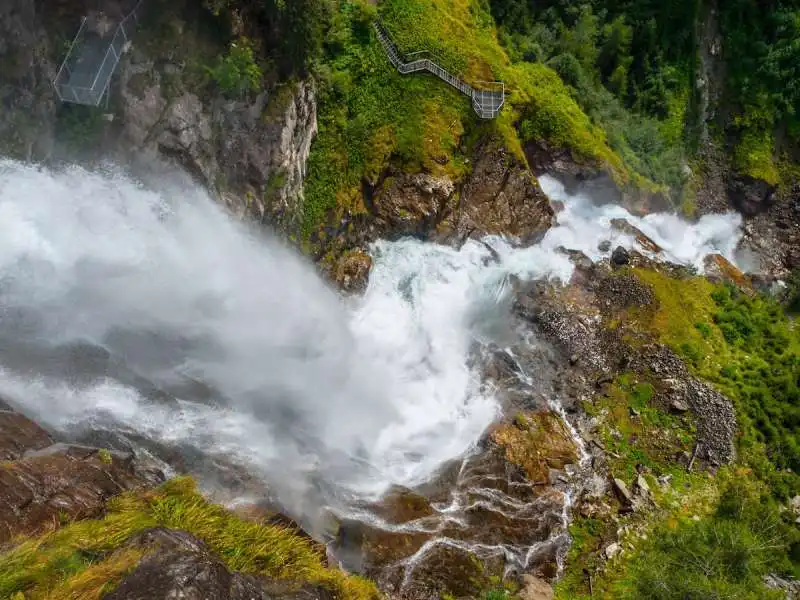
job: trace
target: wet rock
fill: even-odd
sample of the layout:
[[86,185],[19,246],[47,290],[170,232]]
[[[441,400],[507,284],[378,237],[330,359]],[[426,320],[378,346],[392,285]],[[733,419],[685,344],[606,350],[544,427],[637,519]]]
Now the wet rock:
[[752,292],[753,288],[750,278],[724,257],[719,254],[713,254],[705,257],[703,262],[704,268],[704,276],[714,283],[728,283],[734,285],[742,290]]
[[[424,598],[440,598],[444,593],[455,597],[472,598],[478,597],[489,585],[489,577],[486,567],[465,547],[446,541],[441,541],[433,544],[428,548],[422,560],[417,561],[412,569],[413,580],[403,591],[409,596]],[[497,559],[502,560],[499,552]]]
[[453,182],[446,177],[435,177],[425,173],[413,174],[400,173],[396,176],[388,178],[384,183],[383,188],[372,201],[374,213],[382,228],[395,236],[406,234],[415,234],[426,235],[436,227],[455,189]]
[[54,439],[41,427],[23,415],[18,413],[2,410],[0,414],[0,461],[8,461],[15,460],[24,455],[26,451],[42,449],[52,444]]
[[372,265],[372,259],[367,253],[361,250],[354,250],[345,253],[336,261],[332,278],[337,284],[342,291],[349,293],[362,293],[367,287],[369,275]]
[[57,98],[51,82],[55,78],[57,66],[48,58],[54,54],[50,43],[52,39],[43,28],[43,16],[36,13],[45,7],[29,0],[4,0],[0,5],[0,107],[0,154],[23,160],[42,160],[49,157],[53,148],[57,103]]
[[630,263],[630,254],[625,248],[621,246],[617,246],[613,252],[610,260],[612,267],[619,267],[624,266]]
[[522,588],[518,594],[519,600],[553,600],[554,596],[554,592],[552,586],[544,580],[525,573],[522,577]]
[[503,147],[497,139],[488,138],[479,143],[475,151],[471,172],[464,183],[458,205],[452,207],[449,217],[442,225],[444,230],[451,229],[480,237],[489,234],[502,234],[521,238],[524,243],[534,243],[551,227],[554,220],[554,210],[531,172]]
[[379,504],[374,507],[375,514],[391,524],[399,524],[431,516],[435,513],[430,501],[427,497],[412,490],[398,486],[393,486],[384,496]]
[[92,517],[100,514],[107,499],[129,489],[152,486],[162,482],[165,477],[159,470],[137,463],[132,455],[127,457],[100,449],[57,444],[40,450],[33,451],[31,456],[0,464],[0,544],[17,535],[37,533],[50,528],[58,527],[61,521]]
[[611,241],[609,240],[603,240],[605,241],[601,241],[598,245],[598,250],[601,252],[609,252],[611,248]]
[[[302,216],[302,186],[311,144],[317,132],[316,92],[314,82],[307,80],[269,89],[248,100],[230,101],[222,97],[200,93],[179,55],[166,64],[148,56],[145,49],[136,46],[120,64],[121,133],[118,145],[126,156],[150,168],[153,158],[165,158],[179,163],[195,178],[218,195],[221,202],[239,217],[248,217],[263,222],[269,219],[275,227],[289,232],[297,228]],[[184,48],[175,54],[190,52],[193,43],[202,43],[187,34]]]
[[638,244],[645,250],[654,254],[658,254],[662,251],[661,247],[640,230],[631,224],[624,218],[616,218],[609,221],[612,228],[629,235],[633,237]]
[[522,467],[532,482],[544,482],[548,480],[548,474],[551,469],[563,469],[566,464],[574,463],[577,459],[577,449],[569,431],[559,415],[551,412],[540,412],[536,413],[519,413],[512,424],[499,426],[491,435],[492,440],[504,449],[506,460]]
[[767,182],[744,175],[738,174],[729,178],[727,192],[729,200],[734,207],[745,216],[752,217],[764,212],[775,202],[775,187]]

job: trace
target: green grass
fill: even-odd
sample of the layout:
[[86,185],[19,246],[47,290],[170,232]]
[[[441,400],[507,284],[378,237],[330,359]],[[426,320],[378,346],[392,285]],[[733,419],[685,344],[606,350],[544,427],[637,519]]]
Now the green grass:
[[778,497],[790,497],[800,492],[800,440],[797,433],[800,427],[800,391],[797,386],[800,375],[800,333],[794,321],[790,321],[777,301],[766,297],[746,295],[729,286],[714,286],[702,278],[678,280],[653,271],[637,270],[635,274],[653,287],[659,302],[659,308],[651,314],[641,316],[643,325],[652,329],[660,340],[670,346],[683,357],[696,375],[711,383],[732,400],[737,411],[740,431],[738,446],[745,459],[756,471],[759,477],[767,479]]
[[611,597],[634,600],[683,600],[689,598],[744,600],[780,599],[784,593],[766,589],[762,578],[768,573],[795,575],[798,567],[790,562],[787,550],[798,543],[798,533],[782,516],[777,506],[759,485],[741,474],[725,482],[719,501],[712,512],[699,518],[687,517],[667,521],[660,525],[629,561],[624,574],[611,588]]
[[398,170],[410,172],[422,171],[458,180],[467,173],[472,144],[484,133],[496,136],[515,158],[524,164],[523,141],[544,138],[553,146],[571,149],[577,158],[605,166],[623,183],[631,179],[621,159],[607,146],[605,134],[583,113],[557,74],[543,64],[512,63],[497,39],[494,24],[484,5],[476,0],[386,0],[380,4],[381,18],[403,53],[425,50],[443,67],[477,87],[481,81],[505,80],[509,100],[499,119],[481,123],[467,98],[430,74],[401,75],[391,66],[371,27],[376,10],[361,0],[341,0],[326,42],[325,58],[315,68],[320,85],[319,133],[312,147],[306,180],[302,235],[306,240],[319,234],[323,225],[338,222],[342,214],[364,212],[360,191],[364,180],[375,182],[391,163]]
[[[149,528],[159,526],[187,531],[201,539],[233,570],[288,580],[318,583],[330,589],[337,597],[356,600],[378,598],[374,584],[357,577],[349,577],[340,571],[324,567],[320,554],[309,541],[282,527],[255,523],[240,519],[221,506],[209,503],[197,491],[191,478],[178,478],[168,482],[154,492],[125,494],[110,501],[104,519],[77,522],[52,533],[24,541],[0,557],[0,597],[7,598],[21,592],[29,599],[44,598],[89,598],[102,578],[100,574],[108,574],[102,585],[111,584],[136,564],[137,555],[120,548],[135,534]],[[90,595],[82,596],[75,590],[83,590]]]
[[656,476],[667,474],[682,479],[682,468],[674,463],[674,457],[682,452],[691,452],[694,444],[695,434],[694,422],[690,415],[671,415],[651,402],[655,392],[654,386],[643,377],[628,372],[617,378],[602,395],[597,396],[592,402],[583,403],[587,413],[598,418],[600,425],[599,432],[604,446],[609,455],[609,468],[612,474],[630,484],[637,473],[637,466],[643,466]]

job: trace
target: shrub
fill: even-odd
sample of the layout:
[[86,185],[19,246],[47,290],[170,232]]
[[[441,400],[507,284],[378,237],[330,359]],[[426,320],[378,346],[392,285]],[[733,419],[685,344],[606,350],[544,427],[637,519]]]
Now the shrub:
[[214,82],[225,95],[234,98],[242,98],[258,90],[261,86],[263,74],[261,69],[255,60],[253,49],[249,41],[243,37],[231,43],[228,53],[219,57],[214,65],[207,68],[207,72]]
[[656,532],[651,543],[642,550],[626,583],[628,588],[625,597],[640,600],[721,600],[725,599],[756,600],[781,597],[780,593],[768,590],[763,583],[763,576],[771,572],[790,574],[793,568],[787,557],[787,549],[797,541],[797,535],[782,518],[777,507],[754,486],[735,480],[724,489],[715,512],[699,520],[684,520],[673,526],[664,525]]

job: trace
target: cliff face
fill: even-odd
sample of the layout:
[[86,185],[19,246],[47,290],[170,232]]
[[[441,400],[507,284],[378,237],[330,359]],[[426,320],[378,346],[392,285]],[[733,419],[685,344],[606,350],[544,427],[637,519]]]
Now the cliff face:
[[[270,79],[259,94],[245,99],[229,100],[208,84],[201,61],[209,64],[225,49],[208,30],[197,11],[180,1],[159,15],[147,15],[113,79],[109,107],[90,108],[59,103],[51,85],[68,42],[78,26],[86,6],[76,1],[45,7],[33,2],[12,0],[0,6],[0,99],[4,108],[0,117],[0,150],[6,155],[27,160],[116,160],[148,167],[157,162],[176,161],[237,214],[264,222],[271,221],[288,230],[295,226],[302,208],[302,185],[311,143],[317,131],[315,86],[311,79],[283,83]],[[64,48],[53,49],[53,35],[64,41]]]
[[56,73],[55,65],[48,58],[52,43],[41,25],[36,3],[26,0],[7,0],[0,7],[0,108],[0,153],[13,155],[28,159],[40,159],[50,154],[53,144],[56,98],[51,83]]

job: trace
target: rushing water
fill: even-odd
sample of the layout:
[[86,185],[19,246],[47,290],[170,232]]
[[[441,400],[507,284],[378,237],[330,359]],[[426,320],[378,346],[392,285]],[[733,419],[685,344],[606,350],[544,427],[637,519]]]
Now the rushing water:
[[71,433],[95,429],[114,430],[181,450],[231,460],[264,481],[297,516],[308,516],[318,504],[337,498],[376,498],[392,484],[412,486],[425,482],[445,461],[464,455],[498,414],[498,402],[466,360],[474,343],[489,343],[502,334],[508,302],[507,275],[568,279],[573,267],[558,246],[578,249],[597,259],[600,240],[631,246],[635,241],[609,227],[610,218],[625,217],[660,244],[670,259],[700,265],[706,252],[720,252],[733,260],[740,222],[734,215],[709,216],[692,225],[665,214],[636,219],[617,206],[594,206],[587,197],[569,197],[554,179],[541,178],[546,193],[566,203],[558,223],[537,246],[519,250],[502,238],[487,239],[500,257],[497,262],[484,244],[470,240],[459,250],[412,240],[374,244],[374,266],[365,295],[346,301],[319,279],[312,266],[263,232],[252,231],[228,217],[198,188],[165,184],[155,192],[117,172],[91,173],[76,167],[56,172],[0,160],[0,394],[54,429]]

